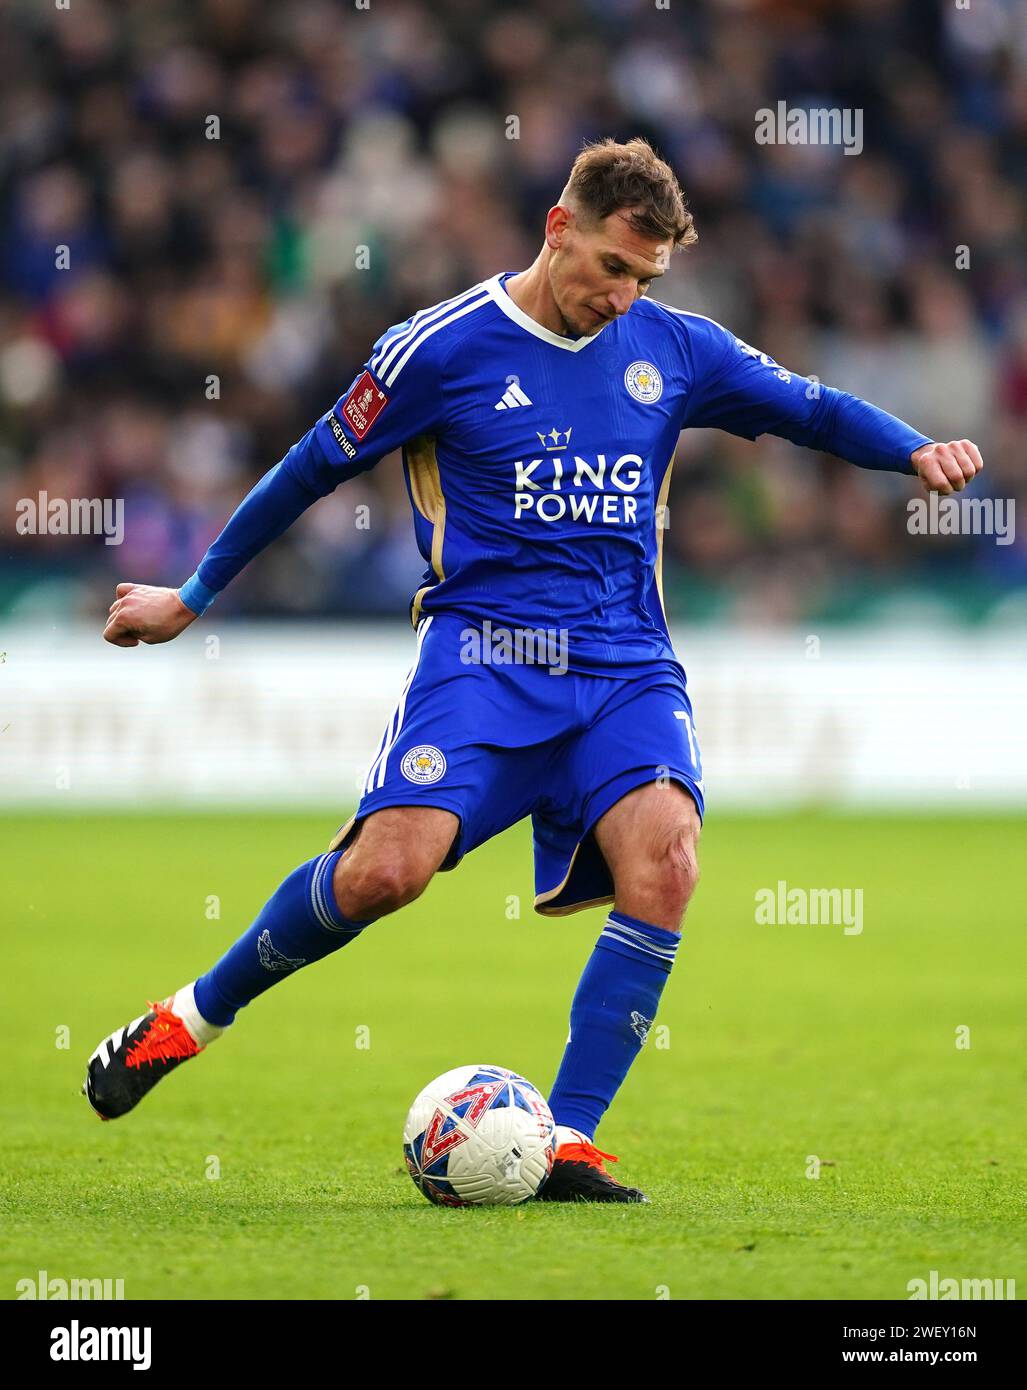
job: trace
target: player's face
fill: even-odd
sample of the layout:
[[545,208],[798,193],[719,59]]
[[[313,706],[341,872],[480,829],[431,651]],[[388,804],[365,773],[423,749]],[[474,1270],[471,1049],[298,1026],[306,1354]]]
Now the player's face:
[[550,280],[555,301],[568,333],[573,336],[592,336],[613,319],[627,312],[631,307],[667,269],[674,241],[649,238],[636,232],[620,210],[592,227],[583,227],[571,212],[567,214],[557,246],[551,247]]

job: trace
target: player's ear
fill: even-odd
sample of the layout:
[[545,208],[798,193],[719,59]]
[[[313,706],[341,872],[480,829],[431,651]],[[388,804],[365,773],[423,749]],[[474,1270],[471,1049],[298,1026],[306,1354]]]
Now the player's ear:
[[546,241],[548,246],[554,250],[559,248],[571,220],[571,214],[567,208],[558,204],[549,209],[546,224]]

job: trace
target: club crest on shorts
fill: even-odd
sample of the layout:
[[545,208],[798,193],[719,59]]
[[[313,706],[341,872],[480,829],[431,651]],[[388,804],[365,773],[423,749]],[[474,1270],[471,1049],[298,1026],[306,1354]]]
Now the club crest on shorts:
[[635,361],[625,370],[624,383],[628,391],[634,398],[643,403],[652,403],[658,400],[662,394],[663,386],[662,376],[654,365],[645,361]]
[[403,776],[412,783],[424,785],[436,782],[444,775],[447,765],[445,757],[439,749],[430,745],[420,745],[408,751],[404,756],[401,763],[401,771]]

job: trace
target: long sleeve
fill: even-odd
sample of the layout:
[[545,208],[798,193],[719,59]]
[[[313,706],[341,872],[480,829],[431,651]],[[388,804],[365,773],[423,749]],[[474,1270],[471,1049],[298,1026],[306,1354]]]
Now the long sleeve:
[[913,474],[910,454],[931,439],[889,413],[850,394],[789,371],[710,320],[689,316],[686,337],[694,381],[687,400],[683,427],[713,427],[753,440],[766,432],[810,448],[830,452],[861,467]]
[[201,561],[195,574],[179,592],[184,602],[198,612],[203,612],[215,595],[229,584],[249,561],[293,524],[303,512],[322,496],[333,490],[342,477],[332,477],[312,428],[282,459],[261,478],[239,505]]
[[[380,459],[417,435],[439,427],[443,407],[438,356],[428,338],[417,337],[417,318],[392,327],[377,341],[369,359],[343,396],[246,495],[178,595],[194,612],[203,613],[217,594],[262,550],[291,526],[308,507],[346,480],[372,468]],[[400,357],[408,342],[413,345]]]

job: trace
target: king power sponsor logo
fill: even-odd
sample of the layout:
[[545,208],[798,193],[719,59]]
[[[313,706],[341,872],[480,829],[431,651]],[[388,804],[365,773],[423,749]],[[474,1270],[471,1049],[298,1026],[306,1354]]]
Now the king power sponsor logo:
[[642,456],[627,452],[610,461],[602,452],[589,459],[569,452],[571,429],[561,430],[554,427],[547,433],[538,432],[541,446],[538,457],[515,461],[514,520],[519,521],[532,516],[546,523],[568,520],[600,525],[635,525],[638,521],[638,492],[646,475]]

